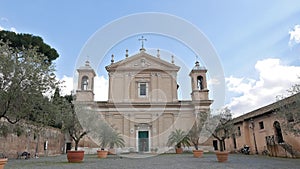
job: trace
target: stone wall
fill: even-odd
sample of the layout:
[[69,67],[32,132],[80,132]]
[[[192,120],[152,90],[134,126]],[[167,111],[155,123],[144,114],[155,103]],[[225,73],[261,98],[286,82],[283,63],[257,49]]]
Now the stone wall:
[[[4,154],[10,158],[16,158],[18,157],[17,153],[21,153],[25,151],[29,152],[33,158],[35,154],[38,156],[48,156],[61,154],[64,150],[65,145],[64,136],[59,129],[49,127],[43,128],[37,128],[33,126],[29,125],[21,125],[23,129],[23,133],[19,136],[15,133],[9,133],[5,136],[1,135],[0,138],[0,153]],[[45,144],[47,141],[47,150],[44,149]],[[6,124],[10,127],[11,125]],[[3,125],[3,121],[1,125]]]

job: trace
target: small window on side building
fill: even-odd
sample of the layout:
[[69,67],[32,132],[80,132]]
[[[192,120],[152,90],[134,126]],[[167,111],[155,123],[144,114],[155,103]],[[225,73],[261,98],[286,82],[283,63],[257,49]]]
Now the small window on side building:
[[260,123],[259,121],[259,129],[264,129],[264,124],[262,120]]
[[241,136],[241,130],[239,125],[237,128],[237,131],[236,136]]

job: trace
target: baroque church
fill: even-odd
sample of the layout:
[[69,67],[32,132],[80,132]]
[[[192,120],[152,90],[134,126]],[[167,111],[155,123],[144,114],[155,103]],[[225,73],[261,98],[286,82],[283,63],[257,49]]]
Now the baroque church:
[[177,83],[177,74],[180,69],[174,62],[173,55],[170,63],[160,58],[159,49],[156,57],[148,54],[143,46],[137,54],[129,56],[127,49],[124,59],[116,62],[114,60],[114,56],[112,55],[111,63],[105,67],[108,73],[109,78],[108,101],[94,101],[94,78],[96,73],[87,60],[84,66],[78,68],[78,86],[76,92],[76,102],[88,105],[93,105],[93,109],[103,117],[107,123],[113,126],[122,135],[125,142],[125,149],[137,152],[150,152],[153,148],[162,152],[167,150],[167,142],[169,134],[176,129],[181,129],[188,132],[194,123],[197,114],[208,112],[213,101],[209,99],[209,91],[207,87],[207,78],[206,76],[207,70],[196,61],[195,65],[191,70],[189,75],[192,91],[182,91],[191,93],[191,100],[178,100],[178,89],[181,85]]

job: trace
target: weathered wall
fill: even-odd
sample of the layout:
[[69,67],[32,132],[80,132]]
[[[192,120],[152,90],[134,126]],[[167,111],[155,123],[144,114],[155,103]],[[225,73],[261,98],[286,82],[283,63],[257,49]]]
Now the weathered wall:
[[[12,158],[17,158],[17,153],[26,151],[30,153],[32,157],[35,155],[36,150],[38,151],[37,155],[40,156],[55,155],[60,154],[63,152],[65,144],[64,137],[64,136],[59,129],[57,129],[49,127],[41,129],[38,129],[39,133],[39,135],[34,133],[35,129],[33,126],[29,126],[29,128],[27,124],[26,130],[25,128],[24,131],[20,136],[18,136],[14,133],[9,133],[6,137],[2,136],[0,136],[0,153],[4,153],[7,157]],[[46,141],[48,142],[47,146],[47,150],[44,150],[44,144]]]
[[[245,144],[249,145],[250,147],[251,154],[255,154],[257,149],[257,154],[262,154],[263,151],[268,150],[271,156],[284,157],[300,157],[300,137],[293,134],[287,131],[282,125],[282,120],[278,118],[274,113],[268,113],[264,114],[264,112],[259,112],[261,116],[255,116],[251,117],[251,120],[247,119],[243,120],[243,122],[236,124],[236,127],[240,127],[241,131],[241,134],[236,136],[236,149],[234,146],[234,142],[232,138],[226,140],[226,149],[229,151],[236,151],[240,150],[243,146]],[[277,130],[274,125],[276,122],[281,126]],[[283,136],[279,136],[278,131],[279,130],[282,135]],[[280,137],[282,137],[282,141],[277,140]],[[260,123],[263,124],[263,127],[260,126]]]

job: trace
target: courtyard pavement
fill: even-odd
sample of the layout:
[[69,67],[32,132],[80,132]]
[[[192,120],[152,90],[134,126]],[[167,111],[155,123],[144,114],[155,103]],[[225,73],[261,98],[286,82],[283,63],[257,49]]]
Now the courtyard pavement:
[[277,158],[265,156],[248,155],[234,154],[230,154],[228,162],[222,163],[217,162],[215,154],[211,153],[204,153],[203,158],[194,158],[192,154],[166,154],[145,158],[138,158],[137,159],[138,155],[133,155],[134,158],[121,157],[117,156],[109,156],[105,159],[98,159],[96,155],[85,155],[84,162],[80,163],[68,163],[66,155],[62,155],[53,157],[43,157],[36,159],[21,160],[13,159],[9,159],[8,163],[6,164],[5,169],[184,169],[211,169],[216,169],[220,168],[229,169],[300,169],[300,159]]

